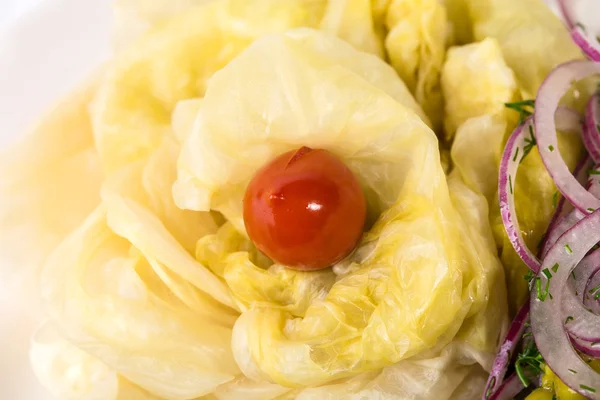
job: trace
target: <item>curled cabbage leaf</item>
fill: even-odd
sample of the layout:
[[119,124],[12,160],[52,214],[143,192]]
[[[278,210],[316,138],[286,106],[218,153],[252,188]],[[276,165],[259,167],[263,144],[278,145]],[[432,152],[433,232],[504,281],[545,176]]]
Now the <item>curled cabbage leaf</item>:
[[381,37],[377,34],[374,19],[371,0],[328,0],[325,13],[319,27],[320,30],[333,34],[345,40],[360,50],[371,53],[383,58],[383,45]]
[[[174,187],[175,201],[185,208],[220,211],[241,234],[245,234],[240,204],[246,184],[264,160],[303,144],[333,151],[355,172],[365,190],[374,224],[353,256],[333,269],[337,275],[332,286],[331,271],[322,275],[283,272],[276,265],[265,270],[253,264],[247,253],[237,252],[228,256],[220,267],[234,297],[246,306],[234,326],[232,347],[236,361],[245,375],[254,381],[276,383],[290,387],[313,386],[386,367],[418,355],[433,357],[456,339],[475,348],[476,360],[488,368],[505,314],[504,291],[490,288],[503,285],[503,276],[487,218],[486,197],[467,188],[461,182],[447,183],[440,161],[436,137],[419,116],[419,108],[395,73],[377,58],[358,52],[340,40],[306,29],[262,38],[212,77],[192,125],[188,134],[177,134],[185,138],[178,165],[178,179]],[[282,280],[306,289],[309,305],[281,292]]]
[[95,77],[75,92],[59,102],[21,142],[0,154],[0,280],[11,287],[18,288],[15,292],[31,299],[38,290],[40,266],[46,258],[68,233],[78,226],[100,202],[99,190],[103,177],[100,161],[94,146],[90,119],[86,110],[97,86]]
[[30,352],[31,364],[38,379],[57,398],[68,400],[82,399],[97,400],[113,399],[118,400],[159,400],[159,399],[123,378],[101,361],[68,342],[62,337],[55,326],[47,322],[38,329],[33,338]]
[[[389,134],[389,122],[382,117],[381,125],[373,129],[375,137],[364,136],[351,141],[345,139],[354,133],[350,124],[356,118],[360,124],[363,115],[376,114],[378,107],[390,102],[400,102],[413,117],[406,122],[406,130],[422,129],[422,111],[404,84],[397,77],[392,69],[377,58],[359,52],[344,42],[329,36],[299,30],[297,36],[280,36],[275,39],[258,41],[238,58],[241,62],[232,62],[212,77],[210,86],[189,133],[178,133],[178,137],[186,137],[179,160],[177,181],[174,187],[174,197],[179,207],[195,210],[217,210],[244,233],[240,199],[253,173],[262,162],[282,152],[304,145],[328,149],[341,156],[352,170],[360,169],[372,215],[378,215],[395,202],[398,190],[391,182],[391,171],[384,172],[389,162],[398,156],[388,146]],[[348,95],[332,94],[320,89],[308,93],[300,88],[333,73],[338,81],[342,82]],[[366,108],[357,111],[355,98],[361,93],[372,98],[375,92],[383,94]],[[297,117],[293,122],[287,119],[271,120],[261,116],[285,111]],[[252,71],[252,81],[257,82],[262,79],[264,84],[246,88],[248,70],[246,64],[257,65]],[[275,72],[259,61],[267,57],[277,63],[278,68]],[[245,106],[241,115],[231,114],[237,110],[221,104]],[[219,120],[237,121],[235,124],[212,127]],[[286,103],[266,103],[272,98],[286,98]],[[297,59],[302,59],[312,67],[300,69]],[[265,139],[279,135],[281,140],[266,144]],[[232,97],[231,92],[246,90],[239,98]],[[272,85],[273,72],[281,85]],[[398,167],[397,178],[402,180],[404,172]],[[332,132],[327,135],[322,134],[326,129]],[[286,41],[293,42],[295,46],[288,46]],[[226,90],[212,89],[227,86]],[[243,101],[255,97],[254,102]],[[188,121],[192,119],[179,114]]]
[[42,278],[42,293],[49,317],[69,342],[101,361],[126,379],[164,399],[189,399],[212,392],[216,387],[233,379],[239,372],[230,350],[231,330],[237,315],[227,285],[191,256],[198,239],[217,230],[217,225],[211,213],[192,213],[175,208],[169,189],[175,176],[175,157],[178,153],[177,142],[166,137],[159,149],[145,162],[131,163],[112,174],[102,186],[103,203],[50,256],[44,267]]
[[444,6],[437,0],[392,0],[387,9],[386,24],[389,31],[385,40],[386,49],[392,65],[409,88],[432,122],[436,131],[441,130],[443,110],[443,102],[440,84],[440,75],[446,52],[448,22]]
[[[543,0],[448,0],[449,8],[455,11],[450,13],[455,27],[459,27],[462,32],[472,32],[474,41],[480,41],[490,37],[495,38],[499,44],[507,64],[514,71],[524,98],[533,98],[537,92],[538,87],[553,68],[561,63],[582,57],[581,52],[571,39],[563,24]],[[468,33],[461,33],[461,37],[468,37]]]
[[[108,68],[93,104],[93,125],[96,144],[105,170],[111,172],[123,165],[146,156],[158,147],[163,135],[170,130],[171,115],[178,101],[203,96],[209,78],[260,36],[297,27],[315,27],[339,36],[361,49],[382,56],[382,41],[374,30],[370,1],[324,0],[257,0],[250,2],[243,0],[204,1],[180,0],[175,2],[126,1],[117,5],[118,15],[137,15],[151,27],[148,32],[132,42]],[[159,23],[164,9],[174,16],[164,23]]]
[[506,110],[504,104],[518,99],[518,87],[513,71],[506,65],[498,42],[494,39],[489,38],[479,42],[450,48],[442,70],[441,83],[445,101],[445,132],[448,139],[453,138],[457,128],[472,117],[500,114]]
[[209,78],[243,50],[256,38],[262,35],[300,26],[317,26],[321,20],[324,10],[324,1],[306,0],[295,0],[282,2],[274,0],[257,0],[250,4],[244,0],[226,0],[209,2],[190,9],[158,25],[133,43],[108,67],[94,101],[92,110],[95,141],[106,171],[111,172],[128,163],[145,157],[158,147],[164,134],[169,132],[171,115],[178,101],[203,95]]

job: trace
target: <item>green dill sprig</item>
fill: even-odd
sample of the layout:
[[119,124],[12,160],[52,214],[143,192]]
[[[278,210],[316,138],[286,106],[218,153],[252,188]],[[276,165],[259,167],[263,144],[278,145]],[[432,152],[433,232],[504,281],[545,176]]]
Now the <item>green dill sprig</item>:
[[533,128],[533,127],[530,123],[528,127],[529,134],[529,138],[525,138],[525,142],[526,144],[523,148],[523,154],[520,160],[520,163],[524,162],[523,161],[537,143],[534,135]]
[[543,372],[543,365],[544,361],[535,344],[532,340],[524,349],[521,353],[518,354],[515,362],[515,372],[525,387],[528,387],[531,383],[527,375],[531,370],[536,376]]
[[519,112],[520,118],[519,122],[522,122],[526,118],[533,114],[533,109],[535,105],[535,100],[531,99],[532,100],[527,100],[516,102],[508,103],[504,103],[505,107]]
[[573,252],[573,251],[568,243],[564,245],[565,250],[567,254],[572,254]]
[[540,276],[535,278],[535,285],[537,293],[537,298],[542,301],[545,301],[548,296],[552,299],[552,297],[549,291],[550,282],[552,278],[552,274],[548,268],[545,268],[542,272],[546,278],[546,285],[542,290],[542,284]]
[[535,276],[532,270],[527,270],[529,271],[525,274],[524,278],[529,284],[532,281]]
[[553,196],[552,205],[553,203],[553,208],[556,209],[557,207],[559,195],[559,191],[556,191]]
[[600,285],[597,286],[588,291],[588,293],[594,295],[594,300],[596,300],[600,299]]
[[592,393],[595,393],[596,391],[596,389],[582,384],[581,383],[580,388],[588,391]]

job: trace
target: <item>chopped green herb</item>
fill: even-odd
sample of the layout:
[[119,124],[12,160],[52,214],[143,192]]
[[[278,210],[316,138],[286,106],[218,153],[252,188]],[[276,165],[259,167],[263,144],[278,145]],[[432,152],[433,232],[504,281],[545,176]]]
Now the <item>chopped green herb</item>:
[[509,185],[510,193],[513,194],[512,178],[510,174],[509,176]]
[[515,363],[515,372],[525,387],[529,386],[530,382],[527,376],[527,371],[533,371],[537,375],[543,372],[543,358],[539,352],[533,341],[531,341],[519,355],[518,353]]
[[527,270],[529,271],[525,274],[524,279],[528,282],[532,282],[530,281],[534,278],[534,274],[532,270]]
[[548,270],[550,269],[546,268],[542,270],[542,272],[546,277],[547,279],[551,279],[552,277],[552,273]]
[[576,371],[572,369],[568,369],[571,373],[576,374],[577,374],[577,371]]
[[487,399],[491,396],[493,387],[494,387],[496,382],[496,378],[494,375],[490,381],[485,394],[485,398]]
[[557,263],[555,263],[552,268],[551,268],[554,273],[556,273],[559,268],[559,264]]
[[594,300],[599,300],[600,298],[600,291],[598,291],[594,296]]
[[[542,301],[545,301],[549,294],[550,277],[546,282],[545,288],[542,290],[541,278],[536,276],[535,280],[535,284],[537,293],[537,298]],[[545,272],[546,270],[549,274],[550,273],[546,268]]]
[[590,175],[600,175],[600,171],[595,169],[591,169],[586,172]]
[[596,389],[590,387],[582,384],[581,383],[580,388],[588,391],[594,393],[596,392]]
[[575,280],[576,278],[576,276],[574,271],[574,269],[571,273],[572,278]]
[[573,252],[569,244],[565,244],[565,246],[564,246],[566,251],[568,254],[572,254]]
[[554,146],[553,145],[549,145],[548,148],[552,153],[554,150]]
[[532,332],[527,332],[523,334],[522,337],[522,338],[526,338],[532,336]]
[[571,321],[575,319],[571,316],[568,316],[565,321],[565,325],[566,324]]
[[535,100],[524,100],[524,101],[509,103],[504,103],[505,107],[519,112],[520,118],[519,122],[521,122],[528,116],[532,115],[535,104]]
[[525,138],[525,143],[523,155],[521,158],[520,163],[521,163],[537,143],[534,135],[533,128],[532,124],[529,124],[528,128],[529,132],[529,138]]
[[594,212],[596,210],[593,208],[588,208],[587,210],[591,212]]
[[519,147],[517,147],[516,150],[515,154],[513,158],[513,162],[516,162],[518,155],[519,151]]
[[558,199],[559,193],[560,192],[556,191],[553,196],[553,208],[556,208],[557,206]]
[[588,293],[593,294],[595,292],[599,291],[600,289],[600,285],[597,286],[588,291]]

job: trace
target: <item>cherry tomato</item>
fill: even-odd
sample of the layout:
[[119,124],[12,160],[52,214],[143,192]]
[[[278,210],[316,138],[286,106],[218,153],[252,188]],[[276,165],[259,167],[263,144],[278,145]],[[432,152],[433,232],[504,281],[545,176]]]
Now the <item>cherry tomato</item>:
[[294,269],[305,270],[316,270],[328,267],[350,254],[361,238],[366,218],[366,202],[364,194],[356,178],[348,167],[334,155],[325,150],[303,147],[279,156],[258,171],[247,187],[244,199],[244,222],[248,235],[260,251],[276,262]]

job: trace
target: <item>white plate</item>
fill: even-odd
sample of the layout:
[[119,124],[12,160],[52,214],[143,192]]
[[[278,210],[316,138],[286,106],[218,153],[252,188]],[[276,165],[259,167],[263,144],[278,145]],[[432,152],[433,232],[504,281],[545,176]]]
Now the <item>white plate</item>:
[[[45,0],[37,7],[0,31],[0,146],[4,146],[22,135],[30,125],[62,95],[67,92],[110,55],[109,37],[110,29],[110,0]],[[21,400],[50,400],[51,398],[38,383],[29,365],[28,356],[29,337],[37,323],[35,316],[29,314],[25,305],[15,304],[11,295],[0,285],[0,376],[0,399]]]

